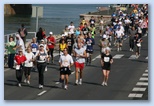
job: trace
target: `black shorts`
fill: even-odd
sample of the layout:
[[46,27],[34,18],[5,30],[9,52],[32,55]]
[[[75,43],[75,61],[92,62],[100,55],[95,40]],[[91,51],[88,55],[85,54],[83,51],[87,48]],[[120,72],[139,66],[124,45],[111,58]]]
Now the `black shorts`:
[[61,67],[60,70],[60,75],[66,75],[66,74],[70,75],[71,73],[70,69],[67,67]]
[[32,69],[32,67],[24,67],[24,70],[25,74],[30,75],[30,73]]
[[93,51],[88,51],[86,50],[87,53],[92,54],[93,54]]
[[111,68],[111,66],[102,66],[102,69],[105,70],[110,70]]
[[122,38],[117,38],[117,43],[122,43]]

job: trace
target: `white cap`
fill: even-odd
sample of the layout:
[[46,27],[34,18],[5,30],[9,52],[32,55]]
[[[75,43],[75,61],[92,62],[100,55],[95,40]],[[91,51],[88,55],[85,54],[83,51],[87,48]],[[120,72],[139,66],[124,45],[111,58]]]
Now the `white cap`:
[[41,41],[45,42],[44,41],[43,38]]
[[38,45],[41,47],[42,45],[44,48],[44,45],[42,44]]
[[107,47],[104,49],[109,51],[112,50],[108,47]]
[[119,25],[122,25],[122,22],[119,22]]
[[50,35],[54,34],[52,33],[54,32],[49,32]]
[[64,34],[62,34],[62,36],[67,36]]
[[104,38],[108,37],[104,34],[103,37]]

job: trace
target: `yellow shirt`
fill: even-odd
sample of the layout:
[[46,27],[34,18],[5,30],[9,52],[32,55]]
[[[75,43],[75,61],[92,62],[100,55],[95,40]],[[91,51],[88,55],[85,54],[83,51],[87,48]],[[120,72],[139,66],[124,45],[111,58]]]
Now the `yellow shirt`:
[[60,47],[60,51],[63,51],[66,47],[66,43],[62,44],[62,43],[58,46]]

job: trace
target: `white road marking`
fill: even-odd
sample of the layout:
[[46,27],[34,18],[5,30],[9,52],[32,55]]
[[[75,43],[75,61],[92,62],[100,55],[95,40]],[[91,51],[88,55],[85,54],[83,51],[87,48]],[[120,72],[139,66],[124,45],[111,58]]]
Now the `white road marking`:
[[148,81],[148,78],[141,77],[139,80],[142,81]]
[[99,55],[95,58],[101,58],[101,55]]
[[127,96],[129,97],[133,97],[140,98],[144,95],[142,94],[131,93]]
[[145,88],[136,88],[138,87],[132,89],[134,90],[131,91],[145,91],[147,89]]
[[95,58],[90,61],[95,61],[97,59]]
[[9,68],[7,69],[3,70],[5,71],[9,71],[11,69]]
[[76,72],[74,71],[72,72],[70,73],[73,74]]
[[148,74],[147,73],[143,73],[142,76],[144,76],[148,77]]
[[55,83],[56,85],[61,83],[59,81]]
[[55,57],[59,55],[59,53],[53,53],[54,58]]
[[148,59],[148,55],[147,57],[144,59]]
[[142,86],[148,86],[148,83],[146,82],[137,82],[136,86],[137,85]]
[[132,55],[128,58],[131,59],[136,59],[136,55]]
[[119,59],[123,57],[125,55],[121,54],[117,54],[112,58],[115,59]]
[[101,55],[99,55],[97,56],[90,61],[95,61],[96,59],[101,58]]
[[37,95],[39,96],[43,95],[46,91],[45,89],[44,91],[43,91]]
[[148,72],[148,70],[145,70],[145,72]]

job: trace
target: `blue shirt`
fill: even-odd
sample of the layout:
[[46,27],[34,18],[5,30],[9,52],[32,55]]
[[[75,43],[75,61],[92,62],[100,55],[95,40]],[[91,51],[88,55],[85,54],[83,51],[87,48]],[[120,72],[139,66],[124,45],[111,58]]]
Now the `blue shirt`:
[[[87,49],[85,50],[89,51],[93,51],[93,46],[95,43],[94,39],[92,38],[86,38]],[[91,42],[90,43],[90,41],[91,41]]]

